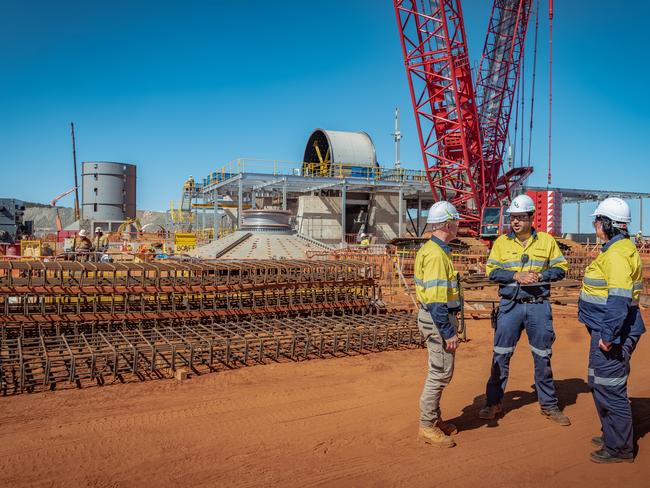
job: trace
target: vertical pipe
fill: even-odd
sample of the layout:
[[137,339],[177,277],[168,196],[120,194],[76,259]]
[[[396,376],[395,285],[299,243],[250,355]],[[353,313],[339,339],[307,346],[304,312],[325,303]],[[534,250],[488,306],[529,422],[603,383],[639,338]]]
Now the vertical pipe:
[[213,240],[217,240],[218,236],[218,205],[216,199],[214,199],[213,202]]
[[243,181],[240,172],[238,183],[238,203],[237,226],[238,230],[241,226],[243,217],[242,213],[243,209]]
[[344,178],[341,190],[341,244],[344,248],[346,244],[346,216],[347,194],[347,189]]
[[403,221],[404,208],[403,207],[403,188],[401,185],[399,188],[399,192],[398,199],[399,197],[398,208],[398,228],[397,237],[401,237],[402,233]]
[[395,131],[393,135],[395,144],[395,168],[399,170],[401,166],[400,155],[400,143],[402,136],[400,130],[400,114],[399,107],[396,107],[395,112]]
[[78,177],[76,157],[76,144],[75,140],[74,125],[71,121],[71,136],[72,140],[73,160],[74,177],[75,193],[75,219],[78,220],[81,218],[80,205],[79,207]]
[[283,178],[282,199],[282,210],[286,211],[287,209],[287,178],[285,177]]
[[[206,227],[206,210],[205,206],[204,207],[201,208],[202,220],[202,230],[204,231]],[[204,195],[203,200],[203,201],[204,206],[206,202],[206,199]]]
[[580,203],[578,200],[577,205],[577,232],[579,235],[581,231],[581,227],[580,218],[581,220],[580,211]]
[[418,190],[417,197],[417,198],[418,211],[416,223],[417,221],[417,227],[416,236],[419,237],[421,236],[421,212],[422,214],[421,195],[419,191]]

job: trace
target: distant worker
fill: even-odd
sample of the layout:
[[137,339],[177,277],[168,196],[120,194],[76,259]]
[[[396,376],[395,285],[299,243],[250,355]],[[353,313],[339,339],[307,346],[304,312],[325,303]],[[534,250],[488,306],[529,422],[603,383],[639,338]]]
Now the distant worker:
[[95,227],[95,236],[92,242],[94,251],[97,252],[106,252],[108,248],[108,242],[107,238],[103,233],[102,227]]
[[48,243],[44,243],[42,247],[41,254],[42,256],[47,257],[52,256],[54,255],[54,251],[50,244]]
[[420,401],[420,424],[418,436],[428,443],[438,447],[455,447],[455,439],[451,436],[457,432],[457,428],[441,419],[440,402],[443,389],[449,384],[453,376],[455,352],[458,346],[457,323],[456,315],[460,307],[457,274],[454,269],[451,258],[451,249],[447,244],[455,238],[458,230],[459,213],[453,205],[445,201],[435,202],[429,211],[426,224],[432,224],[432,238],[421,247],[416,256],[414,267],[416,295],[420,305],[418,316],[418,327],[426,342],[428,353],[428,371]]
[[168,254],[164,252],[162,243],[154,243],[153,246],[154,259],[168,259],[169,255]]
[[602,436],[594,437],[591,442],[600,448],[591,453],[591,460],[597,463],[633,462],[633,422],[627,387],[631,356],[645,328],[639,308],[639,300],[643,282],[642,265],[638,251],[629,238],[627,227],[631,220],[631,213],[628,204],[620,198],[607,198],[597,206],[593,223],[597,237],[605,243],[600,254],[585,270],[579,301],[579,320],[586,325],[591,337],[588,367],[588,380],[601,424]]
[[154,256],[154,250],[152,246],[146,243],[142,243],[138,248],[137,253],[135,258],[136,262],[147,262],[152,260]]
[[644,239],[643,234],[641,230],[640,230],[636,233],[635,238],[635,242],[638,248],[640,248],[642,247],[644,243]]
[[498,238],[494,243],[487,261],[486,273],[490,280],[499,283],[500,302],[493,325],[495,329],[491,374],[486,387],[487,405],[478,413],[481,419],[493,419],[503,412],[502,402],[509,375],[509,364],[523,329],[525,328],[534,363],[534,380],[542,415],[563,426],[570,426],[570,419],[559,409],[551,367],[552,345],[555,339],[552,322],[552,311],[550,301],[550,282],[563,279],[568,269],[568,264],[554,238],[545,232],[538,232],[531,226],[535,208],[533,200],[528,195],[520,195],[513,199],[507,211],[510,217],[511,232]]
[[361,237],[360,244],[360,246],[364,248],[368,248],[370,244],[370,240],[367,234],[363,233],[359,236]]
[[73,246],[73,252],[77,254],[77,258],[82,261],[87,261],[88,255],[92,249],[92,242],[88,237],[88,233],[85,229],[81,229],[78,234],[74,241]]
[[190,174],[184,185],[184,189],[186,192],[190,192],[194,190],[195,184],[194,177],[191,175]]

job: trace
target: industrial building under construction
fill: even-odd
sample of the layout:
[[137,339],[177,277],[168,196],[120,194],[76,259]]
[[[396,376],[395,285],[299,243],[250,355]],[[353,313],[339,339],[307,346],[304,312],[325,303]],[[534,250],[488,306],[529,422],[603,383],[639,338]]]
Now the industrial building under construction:
[[[155,189],[170,206],[163,212],[149,212],[139,207],[140,182],[149,172],[140,161],[77,160],[75,128],[72,124],[70,184],[44,196],[41,204],[26,203],[17,193],[0,197],[0,397],[4,405],[58,402],[52,411],[81,397],[100,404],[113,392],[123,409],[140,408],[144,397],[187,387],[202,405],[173,404],[167,412],[144,420],[155,431],[182,418],[188,424],[167,434],[175,441],[152,441],[169,467],[169,478],[179,482],[192,457],[175,443],[185,433],[207,452],[223,450],[218,465],[237,464],[238,478],[223,467],[215,479],[192,474],[189,485],[246,485],[343,483],[350,486],[431,485],[417,465],[430,452],[413,451],[401,423],[376,437],[367,433],[375,423],[387,425],[405,411],[414,418],[428,349],[416,316],[424,306],[417,293],[416,255],[432,234],[428,211],[436,202],[449,201],[458,211],[458,234],[449,244],[457,282],[433,279],[460,291],[456,331],[462,344],[457,354],[471,394],[469,400],[452,397],[445,406],[468,436],[496,423],[475,423],[480,408],[485,406],[484,386],[500,299],[498,283],[485,272],[494,240],[513,231],[507,209],[518,195],[528,195],[534,203],[533,229],[552,235],[569,267],[562,279],[549,284],[558,335],[565,334],[557,355],[583,360],[576,316],[586,268],[599,256],[604,243],[595,229],[580,227],[585,208],[612,196],[627,201],[635,216],[628,236],[640,255],[643,273],[637,288],[642,314],[650,303],[650,240],[643,235],[644,202],[650,193],[551,184],[551,99],[549,103],[548,161],[532,162],[523,149],[532,137],[534,92],[524,86],[526,52],[537,46],[538,19],[545,9],[530,0],[495,0],[479,66],[470,63],[460,0],[420,1],[393,0],[399,43],[412,107],[401,116],[414,118],[421,162],[401,161],[400,110],[392,113],[394,155],[379,154],[367,127],[304,127],[305,138],[290,144],[305,149],[288,160],[241,158],[216,163],[206,175],[185,164],[187,175],[173,187]],[[544,447],[553,434],[540,429],[518,438],[532,421],[525,414],[536,401],[528,377],[513,375],[514,392],[503,397],[517,423],[500,442],[533,457],[530,437]],[[562,408],[577,417],[583,412],[578,395],[590,391],[558,359],[555,376]],[[479,456],[440,458],[450,465],[475,464],[478,471],[500,465],[487,449],[476,439]],[[649,403],[632,397],[637,445],[648,429]],[[217,449],[201,433],[217,422],[228,436]],[[287,466],[293,456],[301,477],[266,471],[277,463]],[[139,421],[130,417],[116,428],[126,438]],[[546,186],[532,185],[533,172],[549,174]],[[83,460],[81,434],[68,447]],[[162,468],[131,465],[128,472],[153,473]],[[352,401],[351,385],[373,401]],[[378,471],[364,460],[377,454],[384,467]],[[94,483],[67,473],[69,486]],[[336,465],[338,479],[313,466]],[[87,431],[100,432],[104,425],[85,419]],[[294,453],[291,428],[303,433]],[[63,197],[74,198],[74,209],[58,205]],[[413,373],[419,375],[413,387],[405,386]],[[260,397],[280,413],[269,414]],[[294,403],[294,390],[309,391]],[[529,486],[511,478],[504,485]],[[272,392],[264,388],[283,375]],[[419,472],[401,479],[396,471]],[[526,254],[518,271],[531,264]],[[248,429],[260,429],[259,437],[248,435]],[[281,447],[269,448],[277,434]],[[250,426],[233,413],[249,416]],[[136,476],[139,485],[154,483]],[[390,398],[384,406],[377,392]],[[548,448],[549,466],[555,457]]]

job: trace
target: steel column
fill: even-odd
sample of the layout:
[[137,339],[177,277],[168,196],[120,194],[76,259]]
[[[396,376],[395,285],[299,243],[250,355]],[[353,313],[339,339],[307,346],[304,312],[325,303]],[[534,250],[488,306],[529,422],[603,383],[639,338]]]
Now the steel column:
[[341,244],[344,248],[346,244],[346,228],[347,224],[346,219],[347,194],[347,187],[344,181],[341,187]]
[[404,187],[400,186],[398,196],[399,200],[398,205],[398,214],[399,212],[398,221],[398,228],[397,237],[401,237],[402,235],[404,207],[403,188]]
[[287,178],[285,177],[283,178],[282,195],[282,210],[287,210]]
[[237,216],[238,222],[237,228],[240,229],[243,222],[243,182],[240,174],[240,177],[238,181],[238,212]]
[[417,193],[417,203],[418,207],[417,222],[417,237],[421,236],[422,232],[421,227],[421,212],[422,214],[421,195],[419,191]]

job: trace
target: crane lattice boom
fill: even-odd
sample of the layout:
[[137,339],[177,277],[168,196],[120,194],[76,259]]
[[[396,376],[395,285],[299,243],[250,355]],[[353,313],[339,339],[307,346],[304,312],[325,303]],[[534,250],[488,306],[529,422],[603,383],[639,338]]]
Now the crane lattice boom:
[[530,174],[530,168],[516,168],[503,175],[503,156],[512,103],[519,74],[527,26],[531,8],[531,0],[494,0],[493,8],[477,83],[480,98],[475,93],[468,53],[460,0],[394,0],[395,9],[423,159],[429,182],[435,198],[448,200],[455,205],[461,214],[463,227],[471,234],[478,233],[483,210],[489,206],[501,205],[510,199],[510,189]]

